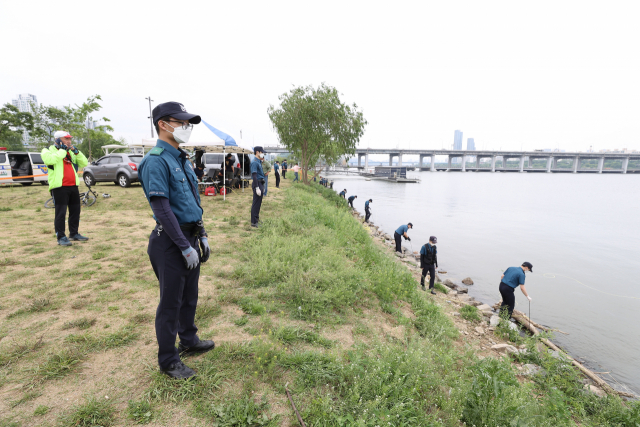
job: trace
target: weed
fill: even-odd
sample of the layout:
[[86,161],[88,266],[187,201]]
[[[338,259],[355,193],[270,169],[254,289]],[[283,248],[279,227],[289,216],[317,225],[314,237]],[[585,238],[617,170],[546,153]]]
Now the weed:
[[45,414],[49,412],[50,408],[47,406],[43,405],[39,405],[34,411],[34,415],[37,416],[45,415]]
[[266,312],[266,308],[252,297],[246,296],[238,301],[238,304],[245,313],[255,315],[260,315]]
[[15,401],[10,402],[10,407],[15,407],[21,404],[32,400],[40,396],[42,394],[39,392],[27,392],[19,399]]
[[470,305],[464,305],[460,310],[460,314],[462,318],[468,321],[474,322],[476,323],[482,321],[482,316],[477,307]]
[[264,395],[261,403],[256,403],[250,395],[246,394],[238,398],[227,397],[224,403],[212,403],[208,401],[199,401],[195,406],[196,414],[212,420],[216,426],[225,427],[248,426],[246,427],[275,426],[279,425],[279,415],[272,416],[268,414],[268,410],[269,406]]
[[61,427],[107,427],[112,426],[115,420],[114,414],[115,410],[112,404],[104,400],[100,400],[93,398],[87,400],[84,404],[74,407],[66,414],[60,418],[60,423]]
[[87,333],[79,335],[72,334],[64,338],[66,342],[72,343],[80,345],[83,350],[88,351],[97,351],[120,347],[130,344],[138,338],[139,333],[134,331],[131,326],[126,326],[118,331],[101,337],[88,334]]
[[248,316],[242,316],[234,321],[234,324],[237,326],[241,327],[247,324],[249,320]]
[[316,333],[312,331],[306,331],[297,327],[282,327],[275,332],[274,337],[278,340],[284,343],[291,344],[297,342],[304,342],[312,344],[317,344],[323,347],[328,348],[332,347],[333,343],[332,341],[320,336]]
[[82,330],[87,329],[94,325],[98,321],[94,318],[82,318],[71,321],[65,322],[62,328],[63,330],[75,328]]
[[11,211],[14,209],[7,207],[0,207],[0,212],[6,212]]
[[198,303],[196,310],[195,321],[196,324],[204,324],[208,323],[208,321],[222,313],[222,308],[217,304],[212,301],[208,300],[203,301]]
[[127,418],[134,421],[137,424],[146,424],[150,422],[153,418],[153,410],[150,402],[142,400],[144,401],[129,401],[127,409]]
[[85,354],[76,348],[71,348],[67,347],[55,353],[49,355],[45,362],[39,365],[35,369],[35,374],[31,386],[34,386],[47,380],[56,378],[60,378],[75,370],[77,364],[85,358]]
[[3,267],[16,265],[20,264],[18,262],[10,258],[5,258],[7,257],[0,259],[0,267]]
[[129,321],[134,325],[151,323],[155,318],[155,316],[149,313],[140,313],[131,317]]
[[231,216],[229,220],[229,225],[235,226],[240,224],[240,222],[235,216]]
[[97,260],[105,258],[108,255],[104,252],[100,251],[96,252],[95,251],[92,255],[92,259],[95,260]]
[[447,294],[449,293],[449,289],[445,286],[440,283],[435,283],[434,285],[435,289],[445,294]]

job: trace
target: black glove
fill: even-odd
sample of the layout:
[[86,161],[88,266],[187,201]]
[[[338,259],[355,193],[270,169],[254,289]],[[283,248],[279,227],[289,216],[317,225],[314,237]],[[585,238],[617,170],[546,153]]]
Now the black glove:
[[73,153],[77,155],[79,152],[79,150],[78,149],[74,147]]
[[411,241],[411,238],[409,237],[406,238],[408,239],[406,240]]
[[59,145],[60,148],[66,151],[67,149],[68,151],[68,147],[65,144],[61,142]]
[[208,238],[204,237],[199,238],[202,255],[200,259],[200,262],[204,263],[205,262],[209,259],[211,251],[208,242]]

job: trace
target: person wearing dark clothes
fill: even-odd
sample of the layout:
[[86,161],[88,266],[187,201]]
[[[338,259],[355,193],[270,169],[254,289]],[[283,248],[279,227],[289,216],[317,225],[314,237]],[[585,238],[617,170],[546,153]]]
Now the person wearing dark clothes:
[[260,146],[255,146],[254,151],[255,156],[251,164],[250,168],[252,179],[253,198],[251,210],[251,226],[255,228],[259,228],[259,217],[262,200],[264,193],[265,176],[262,167],[262,161],[264,158],[264,149]]
[[285,159],[282,164],[282,178],[285,179],[286,179],[286,174],[288,167],[287,161]]
[[[188,142],[193,125],[201,122],[200,116],[187,113],[183,105],[175,101],[157,105],[152,112],[153,120],[158,136],[157,144],[143,159],[138,166],[139,180],[145,195],[150,204],[157,224],[149,239],[148,254],[160,288],[160,300],[156,313],[155,326],[158,345],[158,361],[161,372],[173,378],[184,379],[194,376],[195,372],[181,361],[180,354],[211,351],[215,345],[212,340],[200,340],[197,334],[198,329],[195,324],[195,315],[197,306],[200,265],[208,260],[210,253],[207,235],[202,222],[203,213],[197,187],[197,178],[186,153],[179,148],[179,144]],[[176,335],[180,340],[179,347],[175,347]]]
[[528,300],[532,300],[527,291],[524,285],[525,281],[525,272],[528,271],[532,272],[532,264],[528,262],[524,262],[520,267],[511,267],[507,268],[501,277],[501,280],[499,290],[502,296],[502,303],[500,311],[507,310],[509,318],[511,318],[515,305],[515,289],[519,287]]
[[279,188],[280,180],[280,176],[279,172],[280,168],[280,165],[278,161],[277,160],[274,164],[274,171],[276,183],[276,188]]
[[330,183],[330,189],[333,189],[333,185],[334,183],[332,180]]
[[372,203],[372,199],[369,199],[369,200],[365,202],[365,222],[368,222],[371,216],[370,203]]
[[341,196],[344,200],[346,197],[347,190],[346,189],[342,189],[344,190],[340,192],[339,194],[340,198]]
[[401,237],[404,237],[406,241],[407,240],[411,241],[411,240],[408,236],[407,231],[408,233],[408,229],[412,229],[412,223],[408,223],[407,225],[401,225],[394,233],[394,238],[396,245],[396,252],[402,253],[401,242]]
[[426,275],[429,274],[430,279],[429,284],[429,289],[431,290],[431,294],[436,294],[434,287],[436,273],[435,270],[438,266],[437,257],[437,246],[436,248],[437,238],[434,236],[430,236],[428,244],[423,245],[420,251],[420,259],[422,271],[421,282],[422,291],[426,291],[425,282]]
[[353,203],[354,201],[357,197],[357,195],[353,195],[348,198],[348,203],[352,209],[353,207],[354,209]]
[[202,182],[204,174],[204,166],[202,165],[198,165],[194,170],[196,176],[198,181],[201,182]]

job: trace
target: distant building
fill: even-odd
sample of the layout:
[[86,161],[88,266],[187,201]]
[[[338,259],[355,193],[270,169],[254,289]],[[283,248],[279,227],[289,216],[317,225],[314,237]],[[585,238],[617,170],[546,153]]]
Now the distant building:
[[459,130],[455,130],[454,135],[454,142],[453,149],[456,150],[462,150],[462,148],[463,132]]
[[475,151],[476,149],[475,145],[474,138],[468,138],[467,141],[467,150],[470,151]]
[[[38,104],[36,95],[30,94],[25,94],[27,93],[17,95],[17,99],[12,99],[11,103],[18,108],[20,112],[34,113],[32,106],[37,106]],[[24,129],[21,129],[23,134],[23,145],[28,148],[32,148],[32,139],[28,131]]]

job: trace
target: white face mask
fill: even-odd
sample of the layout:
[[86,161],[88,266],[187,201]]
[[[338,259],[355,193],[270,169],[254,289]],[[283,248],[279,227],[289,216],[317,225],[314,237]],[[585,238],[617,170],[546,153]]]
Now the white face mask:
[[175,131],[172,134],[177,143],[187,143],[190,137],[190,135],[192,131],[192,127],[186,128],[188,129],[184,129],[181,127],[174,127],[169,124],[170,123],[164,122]]
[[259,155],[259,158],[262,159],[264,158],[264,153],[261,152]]

